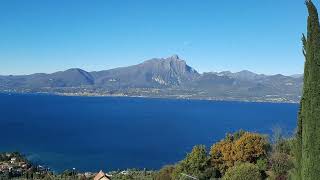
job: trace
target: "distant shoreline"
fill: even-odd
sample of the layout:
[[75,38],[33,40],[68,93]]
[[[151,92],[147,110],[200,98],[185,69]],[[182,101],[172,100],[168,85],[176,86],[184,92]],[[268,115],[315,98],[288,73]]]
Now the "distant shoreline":
[[83,95],[79,93],[59,93],[39,92],[26,93],[20,92],[0,92],[1,94],[5,94],[10,95],[10,94],[31,95],[46,95],[55,96],[76,97],[90,97],[95,98],[93,97],[99,98],[104,97],[125,98],[131,98],[152,99],[163,99],[172,100],[201,101],[222,102],[234,102],[255,103],[264,103],[285,104],[299,104],[299,102],[289,101],[282,101],[262,100],[244,100],[235,98],[233,99],[229,99],[215,98],[217,99],[211,98],[186,98],[175,96],[142,96],[122,95],[105,95],[91,94],[87,94]]

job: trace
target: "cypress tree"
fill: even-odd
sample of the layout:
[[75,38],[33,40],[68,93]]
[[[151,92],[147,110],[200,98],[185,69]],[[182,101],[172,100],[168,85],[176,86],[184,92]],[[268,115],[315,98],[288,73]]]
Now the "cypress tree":
[[315,180],[320,179],[320,30],[318,14],[315,6],[311,0],[307,0],[306,5],[308,9],[309,17],[308,15],[307,38],[304,34],[302,39],[303,43],[303,53],[305,57],[304,81],[303,94],[301,101],[298,121],[297,144],[297,152],[296,154],[298,179]]

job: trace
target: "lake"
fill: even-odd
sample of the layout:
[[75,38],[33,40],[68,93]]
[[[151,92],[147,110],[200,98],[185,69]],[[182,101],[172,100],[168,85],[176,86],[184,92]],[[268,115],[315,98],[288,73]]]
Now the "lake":
[[231,132],[241,129],[267,134],[271,134],[274,127],[281,127],[285,133],[292,133],[296,126],[298,104],[255,103],[241,102],[226,102],[191,100],[177,100],[119,97],[72,97],[48,95],[26,94],[0,94],[0,134],[1,138],[0,151],[19,151],[23,153],[31,160],[37,163],[44,164],[56,171],[75,168],[81,171],[115,170],[119,169],[138,168],[157,169],[166,164],[174,163],[180,160],[197,144],[204,144],[209,148],[215,142],[224,137],[227,132]]

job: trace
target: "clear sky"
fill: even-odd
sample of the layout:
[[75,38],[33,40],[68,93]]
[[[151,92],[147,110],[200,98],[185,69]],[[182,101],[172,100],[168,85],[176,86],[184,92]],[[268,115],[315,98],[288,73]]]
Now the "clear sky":
[[[38,72],[44,72],[48,73],[77,67],[89,71],[100,70],[136,64],[154,57],[166,57],[177,54],[189,64],[200,72],[229,70],[236,71],[245,69],[259,73],[272,74],[291,74],[302,73],[304,60],[301,49],[301,34],[306,31],[306,22],[307,12],[303,0],[0,0],[0,74],[28,74]],[[315,4],[320,7],[319,0],[314,0]]]

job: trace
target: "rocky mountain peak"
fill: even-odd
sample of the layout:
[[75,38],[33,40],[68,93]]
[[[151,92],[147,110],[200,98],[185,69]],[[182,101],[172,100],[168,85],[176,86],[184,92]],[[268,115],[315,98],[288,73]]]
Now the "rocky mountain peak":
[[180,60],[179,56],[176,54],[173,55],[167,59],[177,60]]

